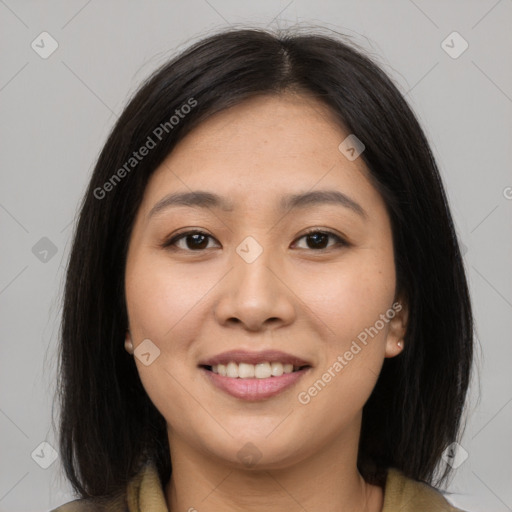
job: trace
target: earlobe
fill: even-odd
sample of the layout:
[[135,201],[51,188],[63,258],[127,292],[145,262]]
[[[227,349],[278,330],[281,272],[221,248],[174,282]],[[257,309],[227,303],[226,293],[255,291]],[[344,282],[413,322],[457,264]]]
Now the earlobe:
[[396,313],[389,323],[389,328],[386,343],[385,357],[388,358],[397,356],[404,350],[404,340],[407,328],[408,314],[408,308],[405,301],[398,301],[393,304],[393,309]]
[[400,340],[394,343],[392,343],[388,340],[386,345],[385,356],[387,358],[395,357],[396,356],[400,354],[403,350],[403,342],[404,341]]
[[134,353],[134,349],[132,340],[131,339],[131,335],[129,330],[126,331],[125,340],[125,344],[124,342],[125,349],[129,354],[133,354]]

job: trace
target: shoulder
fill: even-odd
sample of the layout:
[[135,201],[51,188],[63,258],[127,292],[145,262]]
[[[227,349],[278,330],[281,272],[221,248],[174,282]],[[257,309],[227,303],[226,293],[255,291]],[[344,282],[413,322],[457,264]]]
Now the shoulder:
[[465,512],[450,504],[444,497],[439,490],[423,482],[417,481],[405,476],[400,470],[393,468],[388,468],[387,477],[385,488],[383,512],[392,512],[399,510],[406,512]]
[[139,472],[129,481],[125,490],[119,492],[111,497],[102,500],[98,499],[89,499],[81,498],[64,504],[48,512],[119,512],[144,511],[143,498],[148,492],[151,498],[159,487],[159,479],[156,467],[151,463],[143,466]]
[[48,512],[128,512],[128,508],[125,501],[121,502],[119,499],[110,501],[110,502],[102,504],[85,499],[78,499],[64,504]]
[[[97,507],[86,500],[80,499],[79,500],[75,500],[62,505],[55,509],[53,509],[49,512],[96,512],[98,511]],[[101,507],[99,510],[102,510]]]

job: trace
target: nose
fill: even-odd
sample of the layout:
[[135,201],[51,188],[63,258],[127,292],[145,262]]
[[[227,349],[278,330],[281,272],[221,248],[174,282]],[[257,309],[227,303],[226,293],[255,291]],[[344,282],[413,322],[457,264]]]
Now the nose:
[[240,324],[243,328],[249,331],[259,331],[267,329],[276,329],[293,322],[296,314],[295,309],[296,296],[287,283],[283,271],[276,268],[272,268],[265,250],[254,262],[248,263],[234,253],[233,268],[223,281],[219,290],[220,295],[214,309],[216,319],[222,326],[227,326]]

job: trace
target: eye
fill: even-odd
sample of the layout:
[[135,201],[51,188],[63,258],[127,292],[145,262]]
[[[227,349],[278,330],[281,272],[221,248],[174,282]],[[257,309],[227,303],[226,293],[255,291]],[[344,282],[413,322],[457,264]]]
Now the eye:
[[[208,248],[208,239],[215,240],[211,235],[201,231],[195,230],[182,233],[172,238],[163,244],[163,248],[176,247],[183,250],[200,251]],[[179,242],[184,242],[180,247]]]
[[[346,246],[349,244],[339,236],[335,234],[328,231],[312,230],[307,233],[296,240],[306,239],[307,247],[298,247],[300,248],[313,249],[318,251],[327,249],[333,246]],[[329,245],[328,246],[329,238],[335,241],[333,244]]]
[[[197,230],[182,233],[173,237],[161,245],[165,248],[177,248],[182,250],[199,252],[212,247],[208,245],[210,240],[215,240],[210,234]],[[298,247],[301,249],[311,249],[318,251],[328,249],[334,246],[348,246],[349,244],[339,236],[329,231],[311,230],[296,240],[306,239],[306,247]],[[329,245],[329,240],[333,240],[335,242]],[[296,241],[292,246],[297,245]]]

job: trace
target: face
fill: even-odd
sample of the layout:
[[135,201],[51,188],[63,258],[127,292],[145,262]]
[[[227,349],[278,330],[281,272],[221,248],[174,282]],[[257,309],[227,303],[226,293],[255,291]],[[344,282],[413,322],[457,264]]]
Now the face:
[[[171,448],[187,445],[205,456],[231,464],[258,463],[260,467],[281,468],[337,446],[357,445],[362,409],[375,384],[385,357],[393,357],[401,351],[398,342],[405,332],[405,304],[398,302],[391,226],[382,197],[371,184],[361,157],[351,161],[337,147],[349,135],[336,123],[326,106],[302,95],[260,96],[211,117],[182,140],[149,180],[132,232],[127,259],[125,286],[131,340],[135,348],[135,363],[147,394],[167,421]],[[201,191],[212,195],[192,195],[178,200],[176,195]]]

